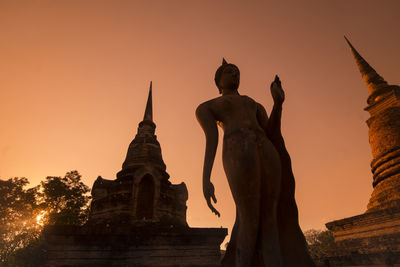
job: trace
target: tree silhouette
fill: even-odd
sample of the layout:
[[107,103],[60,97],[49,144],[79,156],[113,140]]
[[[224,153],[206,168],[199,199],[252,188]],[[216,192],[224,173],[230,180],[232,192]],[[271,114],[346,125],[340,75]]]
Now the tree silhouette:
[[334,255],[338,250],[339,248],[336,246],[332,232],[328,230],[318,230],[312,229],[304,232],[305,237],[308,244],[309,252],[311,256],[316,263],[321,266],[325,266],[325,262],[329,257]]
[[87,212],[89,197],[87,194],[90,190],[81,180],[81,176],[77,170],[66,173],[65,177],[56,177],[50,176],[46,177],[46,180],[41,182],[41,187],[43,191],[41,195],[41,203],[42,209],[46,211],[44,218],[45,224],[56,224],[79,225],[83,224],[87,218]]
[[13,178],[6,180],[0,180],[0,266],[39,266],[44,257],[45,245],[41,237],[41,231],[47,225],[64,224],[81,225],[85,223],[87,219],[89,200],[88,194],[90,190],[81,180],[81,175],[76,171],[70,171],[63,177],[59,177],[49,176],[37,186],[29,189],[24,188],[30,183],[27,178]]
[[39,210],[39,206],[36,198],[38,193],[39,187],[35,187],[28,189],[24,189],[29,182],[26,178],[11,178],[5,181],[0,179],[0,262],[5,262],[7,258],[17,250],[26,246],[33,240],[37,238],[40,231],[40,227],[36,222],[36,217]]

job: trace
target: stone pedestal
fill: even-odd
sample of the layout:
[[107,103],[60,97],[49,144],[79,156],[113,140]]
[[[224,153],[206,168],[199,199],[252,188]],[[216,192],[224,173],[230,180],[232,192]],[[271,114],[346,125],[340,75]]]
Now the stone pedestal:
[[226,228],[167,228],[155,225],[143,227],[121,226],[54,226],[46,228],[44,234],[48,249],[47,254],[47,267],[53,267],[80,266],[84,267],[101,266],[175,266],[197,266],[212,267],[220,266],[220,246],[228,232]]

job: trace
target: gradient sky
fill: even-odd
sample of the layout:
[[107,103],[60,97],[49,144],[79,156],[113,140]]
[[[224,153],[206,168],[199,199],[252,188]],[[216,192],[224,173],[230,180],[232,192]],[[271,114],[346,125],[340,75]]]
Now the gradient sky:
[[221,143],[218,150],[212,176],[216,191],[221,218],[214,216],[207,207],[202,195],[201,180],[205,141],[203,133],[195,118],[194,111],[200,102],[219,96],[213,80],[215,71],[223,57],[241,69],[240,93],[250,96],[265,106],[269,113],[272,107],[269,85],[276,73],[280,76],[286,93],[283,117],[283,132],[293,163],[293,168],[297,184],[296,195],[302,229],[323,228],[326,222],[359,214],[365,211],[372,190],[371,157],[366,120],[369,116],[365,110],[368,92],[343,36],[347,36],[362,55],[389,83],[399,84],[400,0],[276,1],[191,0],[135,1],[13,1],[1,0],[0,6],[0,179],[20,176],[27,177],[34,186],[47,176],[62,176],[68,171],[76,169],[82,174],[84,182],[91,187],[98,174],[107,179],[114,179],[124,160],[129,143],[135,136],[138,123],[142,120],[150,81],[153,81],[154,120],[157,126],[156,133],[161,144],[163,156],[172,183],[186,182],[189,193],[187,220],[191,227],[231,227],[234,221],[234,205],[221,162]]

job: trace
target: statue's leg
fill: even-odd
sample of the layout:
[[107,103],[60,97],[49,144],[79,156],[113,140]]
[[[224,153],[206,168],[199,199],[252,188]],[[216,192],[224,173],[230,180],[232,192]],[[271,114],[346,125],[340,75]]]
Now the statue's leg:
[[260,148],[261,170],[261,210],[260,214],[261,218],[260,232],[262,239],[260,244],[263,258],[264,265],[269,267],[282,266],[282,262],[279,241],[279,235],[277,214],[277,210],[279,201],[281,177],[281,167],[279,155],[272,143],[268,141],[260,142],[261,150]]
[[[234,255],[234,265],[228,263],[228,259],[223,262],[224,266],[235,267],[250,267],[254,257],[259,227],[260,216],[260,162],[256,142],[245,138],[238,138],[232,137],[224,140],[223,159],[224,168],[236,206],[237,214],[235,230],[235,234],[231,239],[228,249],[231,251],[227,251],[228,255]],[[235,249],[235,251],[230,250]]]

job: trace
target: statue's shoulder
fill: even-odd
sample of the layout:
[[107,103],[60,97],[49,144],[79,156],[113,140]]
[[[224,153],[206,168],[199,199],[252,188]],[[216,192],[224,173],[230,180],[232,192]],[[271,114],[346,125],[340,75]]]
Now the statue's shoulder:
[[221,99],[221,97],[217,97],[217,98],[212,99],[204,102],[199,105],[197,109],[209,109],[214,107],[212,106],[215,106]]
[[214,119],[218,117],[220,113],[224,106],[223,104],[224,100],[225,99],[221,96],[204,102],[199,105],[196,110],[196,115],[199,119],[199,117],[207,116],[211,115]]

